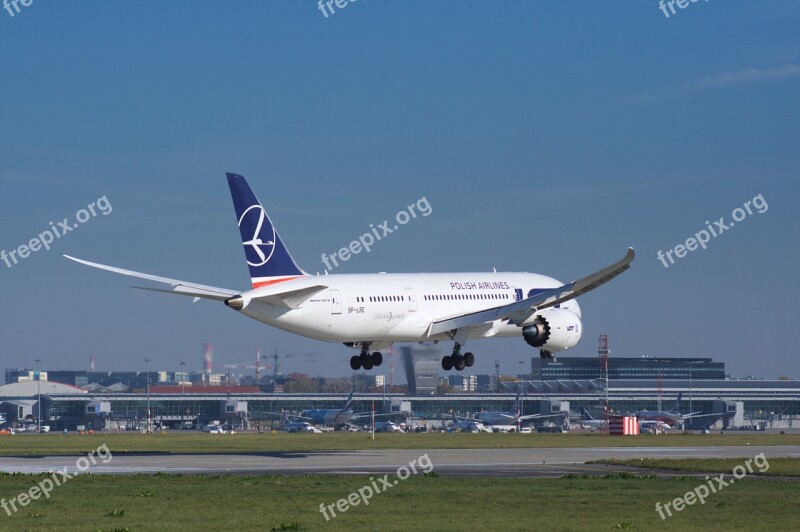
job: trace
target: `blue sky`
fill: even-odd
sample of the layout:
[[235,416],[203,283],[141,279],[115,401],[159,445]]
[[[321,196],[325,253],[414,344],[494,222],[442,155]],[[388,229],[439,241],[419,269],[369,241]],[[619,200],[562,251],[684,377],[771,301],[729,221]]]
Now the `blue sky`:
[[[694,3],[666,18],[655,0],[628,2],[476,2],[357,0],[325,18],[312,1],[253,2],[34,2],[13,16],[0,9],[0,250],[12,250],[104,195],[113,208],[10,267],[0,261],[0,357],[3,367],[33,366],[36,357],[49,369],[86,368],[92,353],[98,370],[142,370],[146,356],[160,369],[201,369],[203,343],[213,343],[219,364],[252,360],[255,349],[297,354],[284,370],[347,376],[350,351],[342,346],[296,337],[242,317],[217,304],[130,290],[130,280],[70,263],[61,254],[221,287],[246,288],[248,276],[224,174],[228,170],[246,175],[293,255],[308,272],[322,271],[321,253],[334,251],[424,195],[434,210],[338,268],[337,273],[439,271],[533,271],[570,281],[618,259],[631,244],[639,253],[630,272],[583,298],[584,338],[571,355],[596,356],[598,334],[608,334],[612,356],[708,356],[724,361],[734,376],[800,376],[794,337],[798,291],[798,179],[800,172],[800,3],[788,1],[711,1]],[[768,205],[667,268],[656,258],[658,250],[668,251],[760,193]],[[496,358],[510,374],[536,354],[521,338],[474,342],[477,373],[493,371]]]

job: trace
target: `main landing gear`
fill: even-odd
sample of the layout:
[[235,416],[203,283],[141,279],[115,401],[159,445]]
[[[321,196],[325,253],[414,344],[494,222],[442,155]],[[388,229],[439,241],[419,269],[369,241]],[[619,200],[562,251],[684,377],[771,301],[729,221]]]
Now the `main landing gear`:
[[471,367],[474,363],[474,356],[472,352],[467,352],[463,355],[460,354],[461,347],[460,343],[456,343],[451,355],[443,357],[441,363],[442,367],[445,371],[449,371],[452,369],[456,369],[457,371],[461,371],[465,369],[465,367]]
[[369,351],[369,343],[363,343],[360,355],[352,356],[350,360],[350,366],[352,370],[356,371],[362,368],[368,370],[381,365],[383,360],[383,356],[380,352],[376,351],[370,354]]

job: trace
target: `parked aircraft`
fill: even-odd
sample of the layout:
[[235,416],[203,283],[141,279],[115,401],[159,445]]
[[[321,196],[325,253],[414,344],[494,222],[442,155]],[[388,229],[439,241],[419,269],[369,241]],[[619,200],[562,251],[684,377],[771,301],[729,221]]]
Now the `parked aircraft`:
[[582,428],[585,428],[593,431],[597,430],[601,430],[605,431],[609,428],[606,420],[602,419],[596,419],[590,414],[586,408],[582,408],[583,415],[580,424]]
[[460,419],[454,415],[454,422],[449,426],[463,432],[479,433],[480,432],[492,432],[491,428],[488,428],[481,422],[475,419],[464,418]]
[[535,414],[521,415],[522,408],[521,393],[518,392],[515,400],[514,409],[508,412],[494,411],[489,411],[476,413],[474,419],[481,422],[485,425],[492,426],[507,426],[519,428],[520,422],[528,420],[541,419],[561,416],[561,413],[555,414]]
[[[343,408],[339,409],[311,409],[302,411],[300,416],[289,416],[290,418],[308,421],[316,425],[332,426],[336,429],[342,428],[352,420],[373,416],[373,412],[368,412],[354,413],[352,407],[352,401],[355,389],[355,385],[353,385]],[[384,417],[393,414],[374,414],[374,417]]]
[[678,425],[685,426],[686,422],[695,419],[709,417],[722,417],[723,413],[718,413],[704,414],[700,411],[692,412],[685,414],[680,413],[681,394],[679,393],[672,410],[668,411],[661,411],[641,410],[636,414],[640,420],[651,421],[666,423],[672,426]]
[[322,433],[322,431],[308,422],[300,421],[295,421],[286,423],[278,427],[276,430],[285,432],[294,433]]

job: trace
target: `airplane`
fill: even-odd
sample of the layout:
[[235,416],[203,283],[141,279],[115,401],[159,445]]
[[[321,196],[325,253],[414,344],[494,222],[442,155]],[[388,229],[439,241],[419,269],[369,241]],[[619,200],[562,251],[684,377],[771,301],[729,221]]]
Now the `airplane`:
[[6,423],[7,421],[7,419],[4,414],[0,413],[0,425],[2,425]]
[[[589,412],[583,407],[583,418],[580,422],[580,427],[594,431],[599,430],[606,431],[608,427],[606,420],[598,419],[593,418]],[[640,432],[651,431],[663,431],[670,430],[671,426],[665,422],[654,420],[645,420],[639,419],[638,422]]]
[[[472,352],[461,352],[469,339],[519,336],[529,345],[540,350],[541,358],[553,358],[556,352],[572,348],[579,342],[582,333],[581,310],[575,298],[604,284],[629,269],[635,253],[630,247],[624,258],[588,276],[566,284],[541,274],[485,272],[481,273],[351,274],[310,275],[301,269],[290,255],[269,217],[243,176],[226,173],[251,279],[252,289],[235,290],[204,285],[119,268],[64,255],[68,259],[91,267],[168,285],[169,289],[134,286],[141,289],[193,297],[195,302],[201,299],[218,300],[236,312],[277,328],[314,339],[342,343],[361,352],[349,358],[351,370],[370,369],[383,363],[381,351],[396,342],[454,341],[453,354],[442,357],[441,366],[446,371],[473,366],[475,358]],[[362,243],[373,240],[371,232],[362,236]]]
[[382,432],[395,433],[403,433],[405,432],[402,428],[391,421],[387,421],[383,422],[375,422],[374,429],[376,433]]
[[512,426],[512,428],[518,428],[521,421],[561,416],[563,414],[537,414],[521,415],[521,393],[518,391],[515,401],[514,411],[508,412],[488,411],[475,414],[475,419],[486,425],[491,426],[501,425]]
[[275,430],[286,432],[293,433],[322,433],[323,431],[311,424],[307,422],[299,421],[295,421],[291,422],[285,423],[279,427]]
[[490,433],[492,430],[484,425],[483,423],[476,419],[470,418],[463,418],[459,419],[457,416],[453,415],[453,423],[449,426],[464,432],[469,432],[473,433],[486,432]]
[[[352,400],[355,389],[355,385],[353,385],[343,408],[339,409],[311,409],[302,411],[300,416],[289,416],[292,418],[305,420],[317,425],[333,426],[335,428],[340,428],[347,424],[353,419],[373,416],[371,412],[354,413],[352,409]],[[393,414],[374,414],[375,417],[389,416]]]
[[352,406],[352,400],[355,388],[354,384],[342,409],[311,409],[302,411],[300,416],[289,416],[295,419],[303,419],[311,422],[317,425],[331,425],[335,427],[348,423],[353,416]]
[[586,408],[582,408],[583,418],[580,422],[581,427],[589,429],[593,431],[598,430],[607,430],[609,424],[604,420],[600,419],[596,419],[590,414]]
[[550,417],[557,417],[562,414],[539,414],[521,415],[521,393],[518,391],[515,401],[515,407],[514,411],[507,412],[495,411],[487,411],[476,413],[474,417],[464,417],[460,418],[454,415],[454,418],[457,422],[464,423],[466,428],[470,423],[479,424],[483,427],[487,427],[488,433],[493,430],[510,431],[516,431],[522,421],[533,419],[540,419]]
[[692,412],[687,414],[680,414],[680,408],[681,394],[679,393],[672,411],[661,411],[641,410],[636,415],[641,420],[659,422],[663,424],[667,423],[673,426],[677,424],[685,425],[685,422],[694,419],[705,417],[720,417],[725,414],[720,413],[702,414],[701,411]]

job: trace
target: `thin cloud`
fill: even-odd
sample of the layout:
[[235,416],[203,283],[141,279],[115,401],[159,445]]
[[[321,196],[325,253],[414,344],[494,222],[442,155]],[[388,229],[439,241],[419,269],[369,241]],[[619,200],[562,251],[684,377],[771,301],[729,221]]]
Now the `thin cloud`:
[[632,101],[638,104],[669,99],[696,92],[723,88],[738,85],[782,80],[800,76],[800,64],[786,64],[781,66],[768,68],[748,68],[740,71],[724,73],[713,76],[709,76],[670,91],[656,94],[644,94],[635,96]]
[[772,81],[790,78],[800,75],[800,65],[794,64],[788,64],[783,66],[764,69],[750,68],[740,71],[732,73],[727,73],[702,79],[694,85],[694,90],[701,90],[717,88],[747,83],[752,83],[764,81]]

